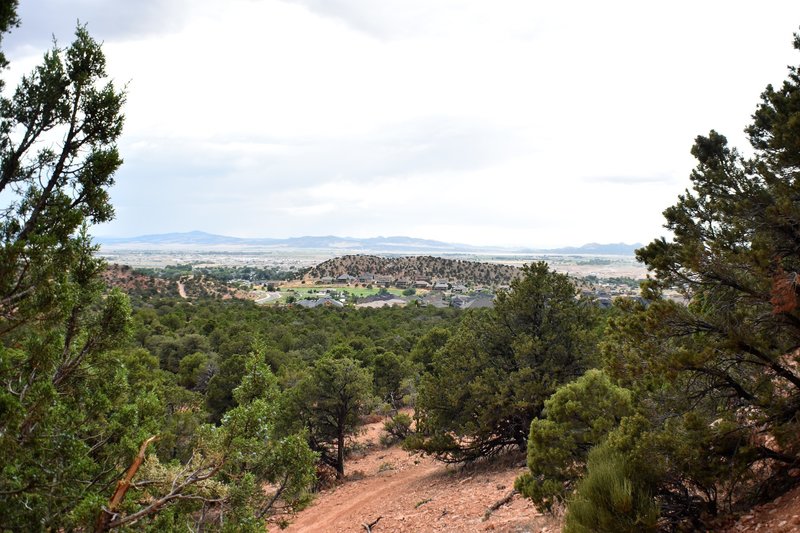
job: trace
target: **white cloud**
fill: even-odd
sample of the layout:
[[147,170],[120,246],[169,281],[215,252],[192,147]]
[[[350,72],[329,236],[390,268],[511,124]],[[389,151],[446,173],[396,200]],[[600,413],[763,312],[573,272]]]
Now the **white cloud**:
[[[106,14],[111,4],[102,0],[61,2],[59,16],[100,21],[111,75],[120,82],[130,80],[126,128],[121,147],[126,161],[112,194],[119,217],[97,233],[131,234],[196,229],[239,235],[288,236],[303,234],[402,234],[468,243],[542,245],[580,244],[590,241],[645,241],[662,233],[660,213],[688,183],[692,139],[714,127],[741,148],[745,141],[742,132],[766,83],[780,83],[786,74],[785,65],[799,62],[789,43],[800,17],[797,1],[768,1],[757,5],[717,1],[658,4],[629,1],[544,3],[519,0],[478,1],[372,0],[225,1],[195,0],[177,12],[169,2],[150,1],[147,8],[124,24]],[[18,40],[15,65],[33,65],[23,52],[37,47]],[[143,31],[160,5],[166,19]]]

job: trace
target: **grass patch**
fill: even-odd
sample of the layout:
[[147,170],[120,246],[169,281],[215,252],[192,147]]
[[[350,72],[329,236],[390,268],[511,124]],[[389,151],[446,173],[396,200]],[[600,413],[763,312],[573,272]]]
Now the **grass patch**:
[[415,504],[415,509],[416,509],[432,501],[432,498],[427,498],[420,501]]

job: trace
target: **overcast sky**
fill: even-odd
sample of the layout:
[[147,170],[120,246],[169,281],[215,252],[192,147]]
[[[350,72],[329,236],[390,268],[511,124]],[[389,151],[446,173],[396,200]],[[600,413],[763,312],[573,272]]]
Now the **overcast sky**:
[[744,149],[746,127],[766,84],[783,82],[790,64],[800,64],[800,54],[790,46],[800,22],[800,1],[702,0],[665,2],[482,0],[20,0],[21,26],[3,41],[13,66],[5,75],[8,85],[38,62],[55,35],[61,45],[69,43],[78,19],[104,44],[111,77],[128,88],[125,130],[119,146],[125,161],[112,192],[117,220],[93,229],[95,234],[121,236],[195,230],[238,236],[282,237],[329,234],[358,237],[401,235],[473,244],[555,246],[600,242],[646,242],[664,233],[661,213],[688,185],[693,162],[689,152],[695,136],[716,129]]

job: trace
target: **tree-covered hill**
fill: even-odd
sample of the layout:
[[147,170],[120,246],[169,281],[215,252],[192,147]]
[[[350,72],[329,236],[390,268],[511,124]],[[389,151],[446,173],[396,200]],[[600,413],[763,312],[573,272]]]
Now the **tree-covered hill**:
[[176,281],[148,275],[142,273],[126,265],[122,265],[113,264],[107,266],[105,270],[102,274],[103,279],[108,286],[112,288],[118,288],[128,295],[135,296],[171,296],[175,297],[179,295],[178,285]]
[[389,258],[370,255],[348,255],[328,260],[311,269],[307,274],[307,279],[318,280],[324,277],[337,277],[344,274],[356,277],[366,273],[385,276],[412,281],[419,279],[435,280],[439,279],[481,285],[506,285],[521,275],[519,269],[513,266],[427,256],[418,256]]

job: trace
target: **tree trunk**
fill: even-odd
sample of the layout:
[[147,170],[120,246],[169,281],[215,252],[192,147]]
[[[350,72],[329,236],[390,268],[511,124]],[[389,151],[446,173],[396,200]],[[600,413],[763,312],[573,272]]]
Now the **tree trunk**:
[[338,431],[337,440],[337,465],[336,463],[337,477],[338,479],[342,479],[344,476],[344,460],[345,438],[344,428],[341,424]]

